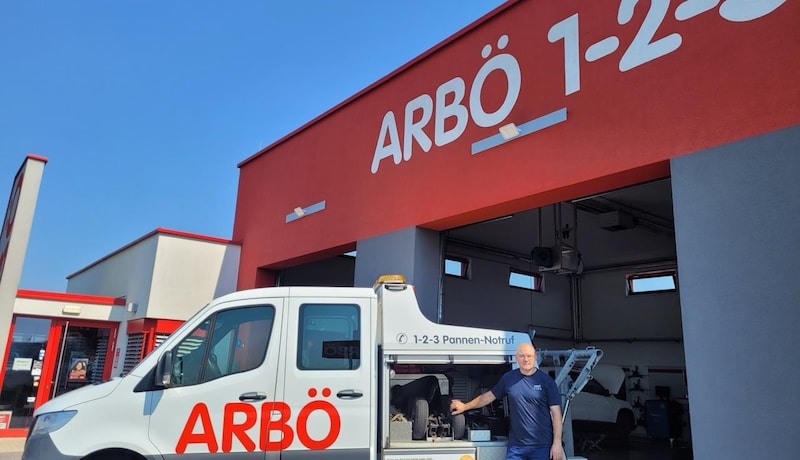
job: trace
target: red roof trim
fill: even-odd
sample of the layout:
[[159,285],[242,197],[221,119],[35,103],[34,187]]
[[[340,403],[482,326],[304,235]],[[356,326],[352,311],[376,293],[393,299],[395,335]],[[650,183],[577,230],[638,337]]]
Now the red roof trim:
[[216,237],[198,234],[196,233],[186,232],[158,227],[155,232],[176,236],[189,238],[194,239],[220,243],[227,244],[235,244],[231,240],[223,238]]
[[115,306],[125,306],[125,298],[120,298],[74,293],[68,293],[45,291],[18,289],[17,294],[17,298],[23,298],[39,300],[45,300],[84,303],[99,304]]
[[97,265],[106,260],[155,235],[160,234],[175,236],[193,239],[197,240],[213,242],[225,244],[240,244],[231,240],[222,238],[181,231],[159,227],[154,230],[112,252],[71,274],[67,275],[67,280]]
[[32,153],[28,153],[25,158],[41,161],[47,164],[48,160],[46,157]]
[[266,147],[242,161],[236,166],[240,168],[244,165],[291,138],[335,112],[341,109],[355,100],[365,95],[379,86],[401,74],[409,68],[415,65],[479,26],[501,12],[509,8],[522,0],[508,0],[507,2],[499,6],[439,43],[420,55],[340,103],[298,128]]

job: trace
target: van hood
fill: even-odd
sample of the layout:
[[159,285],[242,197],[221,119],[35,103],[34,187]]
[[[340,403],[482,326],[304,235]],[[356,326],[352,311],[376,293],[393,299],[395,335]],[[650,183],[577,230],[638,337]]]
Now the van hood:
[[35,416],[43,413],[61,411],[94,400],[100,399],[109,395],[121,382],[121,378],[116,378],[99,384],[88,385],[61,395],[47,402],[41,406],[35,411]]
[[625,371],[620,366],[609,364],[602,364],[598,363],[591,372],[594,380],[596,380],[613,395],[618,394],[626,377]]

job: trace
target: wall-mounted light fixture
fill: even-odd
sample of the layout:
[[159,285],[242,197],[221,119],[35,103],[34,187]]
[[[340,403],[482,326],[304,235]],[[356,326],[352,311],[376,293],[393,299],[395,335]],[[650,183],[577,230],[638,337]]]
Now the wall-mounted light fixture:
[[138,310],[138,304],[134,302],[128,302],[127,305],[127,311],[131,313],[136,313]]
[[298,219],[320,211],[324,210],[326,206],[326,201],[323,200],[317,203],[304,207],[299,206],[294,208],[291,213],[287,214],[285,218],[285,223],[288,223]]
[[471,154],[474,155],[483,152],[520,137],[537,132],[567,120],[567,108],[562,108],[552,112],[517,125],[512,122],[498,128],[499,133],[487,137],[473,142],[471,149]]
[[499,132],[504,140],[509,140],[516,137],[520,134],[520,129],[513,123],[509,123],[499,128]]
[[62,308],[62,314],[75,315],[79,315],[82,311],[82,306],[78,305],[64,305]]

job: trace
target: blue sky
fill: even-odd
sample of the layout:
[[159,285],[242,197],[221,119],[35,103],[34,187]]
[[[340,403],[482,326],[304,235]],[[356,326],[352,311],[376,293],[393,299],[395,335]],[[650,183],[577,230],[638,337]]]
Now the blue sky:
[[42,1],[0,1],[0,202],[6,203],[14,175],[28,152],[42,155],[50,160],[45,168],[20,288],[59,291],[66,289],[66,276],[158,227],[227,238],[231,236],[238,177],[236,164],[377,80],[503,3],[499,0],[304,0]]

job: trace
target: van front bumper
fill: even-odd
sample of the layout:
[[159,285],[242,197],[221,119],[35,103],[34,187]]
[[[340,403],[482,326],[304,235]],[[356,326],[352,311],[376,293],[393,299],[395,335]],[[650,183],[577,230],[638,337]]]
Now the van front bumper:
[[22,456],[22,460],[78,460],[80,456],[70,456],[61,453],[55,445],[48,434],[29,437],[26,443]]

